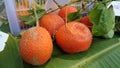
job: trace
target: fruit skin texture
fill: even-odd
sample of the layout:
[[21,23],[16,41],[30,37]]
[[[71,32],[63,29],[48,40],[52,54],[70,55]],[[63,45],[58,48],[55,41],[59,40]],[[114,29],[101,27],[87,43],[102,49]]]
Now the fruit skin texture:
[[56,32],[61,26],[65,24],[64,20],[59,16],[60,15],[49,13],[51,14],[47,14],[43,16],[40,20],[40,25],[45,28],[50,32],[51,36],[54,36]]
[[20,41],[20,46],[19,47],[21,56],[23,59],[25,61],[33,65],[41,65],[47,62],[50,58],[52,53],[53,47],[52,41],[51,37],[49,33],[45,28],[41,27],[34,27],[32,28],[31,28],[25,31],[25,32],[22,36],[22,37]]
[[79,11],[74,7],[72,6],[66,6],[62,8],[61,8],[59,12],[58,13],[59,17],[60,16],[65,20],[67,15],[71,13]]
[[70,53],[71,54],[80,52],[85,51],[90,47],[92,40],[92,35],[90,31],[84,24],[76,22],[69,22],[68,24],[61,27],[56,34],[56,39],[57,43],[62,50],[67,53]]
[[89,16],[85,16],[81,18],[80,21],[81,23],[85,24],[88,28],[92,29],[92,25],[93,25],[90,21]]

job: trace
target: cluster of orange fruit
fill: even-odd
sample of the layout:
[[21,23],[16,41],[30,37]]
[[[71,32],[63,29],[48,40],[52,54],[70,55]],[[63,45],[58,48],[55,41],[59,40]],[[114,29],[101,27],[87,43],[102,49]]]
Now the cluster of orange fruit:
[[40,26],[33,27],[25,31],[25,32],[22,36],[21,41],[20,39],[20,44],[19,49],[20,47],[20,53],[22,57],[24,60],[25,61],[33,65],[41,65],[47,62],[50,58],[52,54],[53,48],[52,37],[54,36],[58,45],[63,51],[67,53],[72,54],[80,52],[85,51],[89,48],[92,42],[92,34],[90,30],[87,26],[92,26],[92,25],[89,20],[89,18],[88,16],[81,18],[80,22],[73,21],[71,22],[66,23],[65,21],[66,17],[69,13],[75,12],[79,11],[74,7],[70,6],[66,6],[62,8],[61,8],[57,15],[56,14],[50,13],[45,15],[39,20]]

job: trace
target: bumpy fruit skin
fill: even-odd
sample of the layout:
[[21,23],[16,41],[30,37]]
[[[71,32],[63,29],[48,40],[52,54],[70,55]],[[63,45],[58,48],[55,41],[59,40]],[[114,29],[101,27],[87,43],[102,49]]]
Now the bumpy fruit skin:
[[74,7],[72,6],[66,6],[62,8],[61,8],[59,12],[58,13],[59,17],[60,16],[65,20],[67,15],[71,13],[79,11]]
[[52,41],[51,37],[49,33],[45,28],[39,27],[34,27],[32,28],[31,28],[25,31],[25,32],[22,36],[21,40],[20,41],[20,46],[19,47],[21,56],[23,59],[25,61],[33,65],[41,65],[47,62],[50,58],[52,53],[53,47]]
[[87,26],[84,25],[84,24],[76,22],[69,22],[68,24],[61,27],[56,34],[56,39],[57,43],[62,50],[67,53],[70,53],[71,54],[80,52],[85,51],[90,47],[92,40],[92,35],[90,31],[87,27]]
[[91,29],[93,24],[90,22],[89,16],[85,16],[81,18],[80,21],[80,22],[84,24],[89,28]]
[[56,32],[61,26],[65,24],[64,20],[59,16],[60,15],[49,13],[51,14],[47,14],[43,16],[40,20],[40,25],[45,28],[50,32],[51,36],[54,36]]

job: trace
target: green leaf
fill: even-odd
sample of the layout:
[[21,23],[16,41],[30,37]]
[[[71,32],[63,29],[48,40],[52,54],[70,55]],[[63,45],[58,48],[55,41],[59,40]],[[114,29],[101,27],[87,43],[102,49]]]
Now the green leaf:
[[1,20],[0,22],[0,27],[1,27],[3,23],[2,22]]
[[106,6],[101,3],[97,4],[95,8],[90,12],[90,19],[93,24],[92,31],[93,35],[98,36],[105,36],[103,35],[108,34],[109,31],[110,33],[110,30],[114,29],[115,21],[115,16],[113,10],[113,8],[111,8],[107,9]]
[[[34,15],[29,15],[31,16],[19,16],[20,20],[24,21],[24,23],[30,25],[34,25],[36,23],[36,19]],[[40,11],[42,12],[37,13],[39,20],[45,13],[45,11]]]
[[[46,10],[42,9],[43,8],[39,5],[38,5],[35,7],[37,12],[44,11]],[[29,13],[34,15],[34,9],[30,9],[32,10],[28,10]]]
[[52,57],[60,56],[64,54],[63,53],[62,51],[57,44],[56,41],[53,41],[53,46],[54,44],[53,50]]
[[76,54],[69,54],[71,55],[63,53],[62,55],[52,57],[49,61],[49,62],[44,65],[35,67],[33,68],[120,68],[119,63],[120,63],[119,58],[120,60],[120,37],[119,35],[115,35],[117,36],[113,36],[115,37],[111,39],[98,38],[95,38],[94,37],[93,42],[91,46],[87,51],[78,53]]
[[24,22],[24,23],[30,25],[34,25],[36,22],[35,16],[34,18],[30,18],[32,19]]
[[41,11],[45,11],[46,10],[42,9],[43,8],[39,5],[36,6],[36,10],[37,12]]
[[33,16],[19,16],[19,19],[23,21],[28,21],[34,18]]
[[68,21],[76,21],[74,20],[79,21],[81,16],[83,16],[79,13],[81,12],[74,12],[69,14],[68,15]]
[[6,43],[5,49],[1,52],[0,53],[0,68],[23,68],[23,63],[21,58],[20,55],[18,47],[18,43],[15,38],[13,38],[10,34],[8,40]]
[[10,34],[10,30],[9,25],[8,23],[3,23],[0,28],[0,32],[1,31],[8,33],[9,32]]
[[112,38],[114,35],[114,30],[110,30],[107,34],[104,35],[105,38]]
[[32,65],[27,63],[25,61],[23,62],[24,68],[33,68],[33,66]]
[[28,16],[19,16],[20,21],[21,20],[26,24],[30,25],[34,25],[35,24],[35,20],[36,20],[34,16],[30,15]]
[[[20,21],[21,20],[26,24],[30,25],[34,25],[36,22],[35,14],[34,13],[34,9],[30,10],[27,11],[30,12],[30,15],[26,16],[19,16]],[[40,9],[42,8],[40,6],[36,6],[36,9],[37,15],[39,19],[46,13],[44,9]]]

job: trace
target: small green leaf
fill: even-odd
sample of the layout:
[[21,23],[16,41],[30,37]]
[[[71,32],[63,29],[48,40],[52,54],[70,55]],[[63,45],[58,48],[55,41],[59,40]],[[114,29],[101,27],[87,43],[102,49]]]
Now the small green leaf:
[[[38,5],[35,7],[37,12],[45,11],[46,10],[42,9],[40,5]],[[29,13],[34,15],[34,8],[30,10],[28,10]]]
[[36,6],[36,11],[44,11],[44,9],[41,9],[43,8],[39,5]]
[[[27,16],[19,16],[20,21],[21,20],[26,24],[30,25],[34,25],[36,22],[35,14],[34,13],[34,9],[30,10],[27,11],[31,14]],[[44,9],[40,9],[42,8],[40,6],[36,6],[37,15],[39,19],[46,13]]]
[[[36,19],[34,15],[29,15],[31,16],[19,16],[20,20],[24,21],[24,23],[30,25],[34,25],[36,23]],[[45,11],[40,11],[42,12],[37,13],[39,20],[45,13]]]
[[68,21],[76,21],[74,20],[79,21],[81,16],[83,16],[79,13],[81,12],[74,12],[69,14],[68,15]]
[[34,16],[19,16],[19,19],[23,21],[28,21],[34,18],[32,17]]
[[34,25],[36,22],[35,16],[34,18],[33,18],[30,20],[23,22],[26,24],[30,25]]

